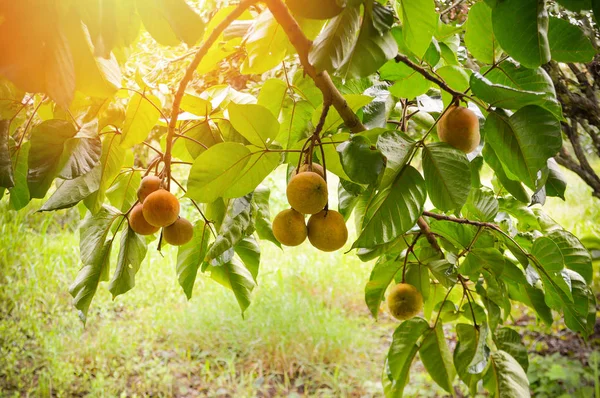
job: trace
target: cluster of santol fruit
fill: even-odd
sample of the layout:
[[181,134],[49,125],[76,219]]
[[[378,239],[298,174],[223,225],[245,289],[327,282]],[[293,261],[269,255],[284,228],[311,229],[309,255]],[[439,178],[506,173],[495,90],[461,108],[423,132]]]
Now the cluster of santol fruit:
[[180,208],[180,204],[177,198],[170,192],[162,188],[162,179],[156,176],[146,176],[142,180],[139,188],[137,192],[139,203],[135,205],[129,214],[128,219],[131,229],[138,234],[143,235],[151,235],[157,232],[161,228],[163,228],[162,235],[164,241],[172,245],[179,246],[189,242],[193,236],[193,225],[186,219],[179,216]]

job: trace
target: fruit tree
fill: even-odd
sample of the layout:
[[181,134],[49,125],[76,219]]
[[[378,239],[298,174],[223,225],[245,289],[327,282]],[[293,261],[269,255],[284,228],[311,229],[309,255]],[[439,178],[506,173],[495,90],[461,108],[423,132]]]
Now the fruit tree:
[[[517,301],[547,325],[562,318],[567,327],[586,337],[594,330],[596,311],[591,256],[580,241],[545,214],[542,206],[549,195],[564,198],[565,182],[559,167],[574,149],[584,171],[588,165],[576,129],[580,124],[597,146],[597,87],[584,82],[597,80],[599,0],[496,0],[474,1],[395,0],[243,0],[201,8],[184,0],[22,0],[0,4],[0,194],[18,211],[35,198],[46,198],[39,211],[52,211],[78,206],[81,210],[80,240],[81,270],[69,290],[84,323],[96,292],[104,280],[114,298],[132,289],[147,251],[167,244],[178,246],[176,269],[180,285],[189,299],[199,271],[233,292],[243,313],[250,304],[259,269],[261,241],[286,246],[308,245],[374,262],[365,290],[365,302],[375,319],[383,310],[400,320],[382,368],[382,385],[387,397],[402,396],[416,354],[435,382],[453,395],[455,383],[464,382],[472,393],[485,389],[494,397],[528,397],[527,351],[516,331],[504,325]],[[268,190],[260,183],[283,163],[288,167],[287,199],[290,206],[271,221]],[[593,93],[585,101],[587,122],[578,119],[578,102],[569,102],[568,88],[555,86],[556,76]],[[180,215],[181,205],[193,206],[198,217],[188,220]],[[450,348],[446,337],[455,332],[458,342]],[[112,251],[118,251],[116,264],[109,264]],[[338,208],[328,205],[335,194]]]

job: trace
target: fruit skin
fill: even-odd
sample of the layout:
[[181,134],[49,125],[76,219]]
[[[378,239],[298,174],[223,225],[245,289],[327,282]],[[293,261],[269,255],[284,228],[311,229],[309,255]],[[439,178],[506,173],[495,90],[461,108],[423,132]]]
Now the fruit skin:
[[146,197],[143,204],[143,214],[148,223],[157,227],[164,227],[173,224],[178,219],[180,208],[179,202],[175,196],[169,192],[163,189],[159,189]]
[[337,0],[287,0],[286,3],[291,12],[296,15],[304,18],[313,19],[329,19],[335,17],[343,11],[344,7],[339,7]]
[[166,242],[170,244],[175,246],[179,246],[183,245],[187,243],[192,239],[193,235],[193,226],[190,221],[180,216],[174,223],[168,226],[163,229],[163,237]]
[[[311,168],[313,169],[310,171],[314,172],[318,174],[323,178],[325,177],[325,172],[322,166],[316,163],[312,163]],[[304,165],[300,166],[299,171],[296,171],[299,169],[295,169],[293,175],[294,176],[300,173],[309,171],[308,168],[308,164],[302,164]]]
[[140,202],[143,203],[146,197],[153,192],[157,191],[160,188],[161,180],[158,176],[145,176],[142,180],[140,186],[137,191],[137,196]]
[[297,246],[304,242],[307,236],[307,228],[305,222],[304,215],[293,209],[286,209],[277,214],[272,224],[273,232],[276,239],[282,244],[286,246]]
[[322,210],[327,203],[328,195],[327,185],[324,179],[315,172],[302,172],[293,177],[288,184],[286,191],[288,202],[292,208],[303,214],[315,214]]
[[150,225],[146,220],[143,215],[142,204],[137,203],[131,211],[128,216],[129,225],[133,231],[140,235],[151,235],[157,232],[161,228]]
[[329,252],[337,250],[343,247],[347,240],[348,236],[348,231],[343,216],[338,212],[334,210],[324,210],[311,216],[307,224],[309,240],[313,246],[322,251]]
[[480,135],[479,122],[477,116],[470,110],[466,108],[452,105],[439,121],[437,125],[437,131],[440,140],[466,153],[469,153],[476,149],[480,142]]
[[387,304],[390,312],[397,320],[406,320],[412,318],[422,310],[423,306],[423,298],[420,292],[412,285],[405,283],[400,283],[390,289],[387,299]]

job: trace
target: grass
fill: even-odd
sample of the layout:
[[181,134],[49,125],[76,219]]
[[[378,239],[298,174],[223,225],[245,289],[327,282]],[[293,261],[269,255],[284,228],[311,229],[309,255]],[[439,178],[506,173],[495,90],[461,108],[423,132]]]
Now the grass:
[[[369,315],[363,300],[363,290],[373,264],[362,263],[352,254],[324,254],[307,245],[282,251],[269,243],[264,243],[258,287],[254,291],[252,304],[243,318],[232,294],[204,276],[198,276],[192,300],[188,302],[176,281],[174,248],[166,248],[161,255],[152,249],[137,276],[135,289],[113,301],[105,285],[101,285],[90,310],[87,326],[83,326],[73,308],[68,288],[79,268],[77,223],[80,217],[76,208],[62,213],[34,213],[41,203],[36,202],[20,213],[9,211],[5,199],[0,204],[0,396],[64,397],[69,396],[236,396],[381,396],[380,377],[383,360],[396,324],[385,315],[376,323]],[[551,198],[546,207],[551,216],[577,234],[597,233],[600,210],[584,185],[569,175],[568,206]],[[405,396],[433,396],[442,394],[417,364]],[[272,214],[284,207],[282,177],[280,173],[269,182],[273,190]],[[578,211],[586,215],[582,223]]]

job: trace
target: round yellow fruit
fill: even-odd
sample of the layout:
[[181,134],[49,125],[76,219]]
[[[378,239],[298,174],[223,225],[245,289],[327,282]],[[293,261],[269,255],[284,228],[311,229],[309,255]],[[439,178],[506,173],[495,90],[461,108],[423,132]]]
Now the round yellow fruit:
[[169,192],[163,189],[159,189],[146,197],[143,204],[143,214],[148,223],[156,227],[164,227],[173,224],[178,219],[180,208],[179,202],[175,196]]
[[391,288],[387,298],[387,303],[389,311],[396,319],[405,320],[412,318],[422,310],[423,306],[423,298],[420,292],[412,285],[405,283],[399,283]]
[[145,176],[142,180],[137,192],[137,196],[140,202],[143,203],[146,197],[153,192],[157,191],[160,187],[161,183],[161,179],[156,176]]
[[143,215],[142,205],[138,203],[134,207],[128,215],[128,219],[130,227],[133,231],[140,235],[151,235],[157,232],[161,228],[153,226],[147,222]]
[[192,239],[193,235],[193,226],[190,221],[180,216],[174,223],[168,226],[163,229],[163,237],[166,242],[170,244],[175,246],[179,246],[183,245],[187,243]]
[[287,187],[286,192],[288,202],[292,208],[303,214],[315,214],[322,210],[327,203],[328,195],[327,185],[325,181],[321,176],[314,172],[304,172],[298,174],[291,179]]
[[288,7],[292,13],[303,18],[314,19],[318,19],[320,20],[333,18],[342,12],[344,7],[340,6],[340,3],[345,6],[345,1],[341,0],[287,0],[286,2]]
[[307,228],[305,222],[304,215],[293,209],[286,209],[277,214],[272,224],[273,232],[276,239],[282,244],[286,246],[297,246],[304,242],[307,236]]
[[466,153],[469,153],[476,149],[480,142],[480,135],[479,122],[477,116],[470,110],[466,108],[452,105],[439,121],[437,125],[437,131],[440,140]]
[[343,247],[347,240],[348,236],[348,231],[343,216],[338,212],[334,210],[324,210],[311,216],[307,224],[309,240],[314,247],[322,251],[328,252],[337,250]]
[[[322,166],[316,163],[312,163],[311,166],[312,170],[309,170],[316,173],[322,177],[323,179],[325,176],[325,172]],[[304,164],[298,169],[294,170],[293,176],[294,174],[294,176],[300,173],[307,172],[309,167],[308,164]]]

